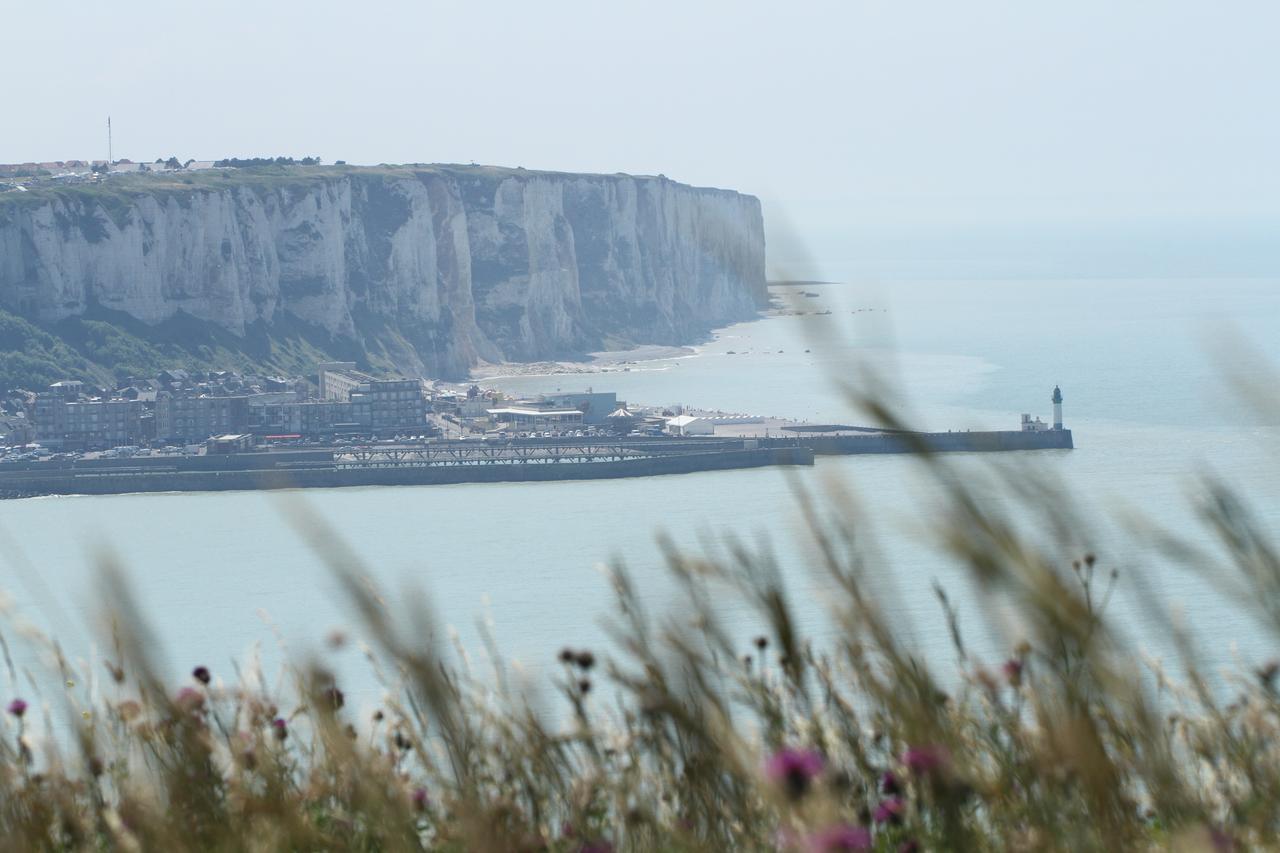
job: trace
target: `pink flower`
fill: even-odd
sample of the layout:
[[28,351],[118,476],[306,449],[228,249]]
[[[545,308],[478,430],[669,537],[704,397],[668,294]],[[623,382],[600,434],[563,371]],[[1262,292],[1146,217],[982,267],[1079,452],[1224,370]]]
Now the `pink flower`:
[[880,778],[880,786],[881,790],[885,795],[890,796],[899,795],[902,791],[901,784],[896,774],[891,771],[885,771]]
[[880,802],[874,811],[874,819],[876,823],[897,825],[901,823],[906,806],[903,800],[897,797],[893,797]]
[[872,840],[870,831],[863,827],[851,825],[837,825],[818,831],[809,837],[807,847],[813,853],[842,853],[842,851],[863,851],[872,849]]
[[7,707],[8,713],[16,717],[21,718],[25,713],[28,707],[27,702],[19,697],[11,701]]
[[947,764],[948,758],[946,750],[942,747],[930,745],[909,748],[903,756],[903,762],[912,773],[918,776],[928,775],[940,770]]
[[275,718],[272,722],[273,733],[277,740],[284,741],[288,736],[287,722],[282,718]]
[[198,691],[189,687],[184,687],[179,690],[175,698],[175,705],[182,710],[190,713],[200,709],[204,703],[204,696]]
[[818,751],[803,749],[783,749],[771,756],[765,766],[765,776],[773,783],[785,787],[792,796],[798,797],[806,793],[813,780],[822,773],[825,767],[825,761]]
[[414,789],[411,795],[411,799],[414,807],[420,811],[426,808],[428,801],[427,790],[423,787],[419,787]]
[[1002,670],[1006,679],[1012,686],[1016,687],[1020,685],[1024,666],[1022,661],[1017,658],[1012,658],[1003,663]]

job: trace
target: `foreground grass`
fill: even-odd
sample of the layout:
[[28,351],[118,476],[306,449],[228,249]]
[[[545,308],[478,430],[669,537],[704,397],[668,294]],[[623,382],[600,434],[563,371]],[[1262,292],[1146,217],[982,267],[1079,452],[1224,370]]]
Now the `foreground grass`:
[[[956,659],[941,671],[902,642],[887,592],[865,586],[873,553],[853,497],[835,489],[820,498],[796,490],[828,585],[838,638],[818,648],[799,635],[788,595],[768,555],[732,546],[726,559],[704,559],[667,548],[667,561],[689,604],[687,613],[648,615],[624,567],[615,567],[614,653],[566,648],[553,683],[565,712],[545,714],[500,663],[495,676],[476,680],[450,666],[425,603],[387,605],[369,585],[358,555],[297,506],[292,517],[342,583],[387,683],[404,686],[372,719],[355,719],[322,661],[297,666],[290,689],[274,694],[252,677],[226,679],[199,666],[185,685],[163,684],[149,664],[151,643],[122,579],[111,580],[111,696],[82,706],[74,671],[64,663],[65,705],[49,712],[67,718],[72,735],[59,742],[35,741],[26,731],[39,709],[16,695],[7,700],[8,735],[0,743],[0,849],[252,850],[970,850],[1252,849],[1280,846],[1280,665],[1244,674],[1229,696],[1208,686],[1190,643],[1170,627],[1185,656],[1177,690],[1162,673],[1142,670],[1108,619],[1106,604],[1116,576],[1087,552],[1087,514],[1051,484],[1020,476],[974,482],[941,459],[920,455],[948,509],[934,525],[941,544],[990,600],[1009,603],[1019,626],[1003,659],[977,662],[954,623]],[[1222,547],[1211,556],[1166,533],[1139,533],[1165,566],[1200,567],[1280,629],[1280,557],[1243,501],[1219,484],[1204,484],[1199,516]],[[767,629],[746,649],[736,647],[714,606],[728,595],[751,602]],[[1000,513],[1000,494],[1017,498],[1033,523]]]

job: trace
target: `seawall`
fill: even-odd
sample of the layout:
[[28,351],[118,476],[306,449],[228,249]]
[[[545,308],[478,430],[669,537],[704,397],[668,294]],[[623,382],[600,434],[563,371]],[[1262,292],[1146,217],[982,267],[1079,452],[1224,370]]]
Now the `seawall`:
[[152,492],[217,491],[392,485],[434,485],[467,483],[528,482],[623,478],[753,468],[777,465],[813,465],[814,455],[810,448],[788,447],[704,451],[653,455],[624,461],[475,464],[444,466],[326,467],[226,468],[212,467],[199,470],[167,470],[115,468],[25,472],[0,480],[0,492],[12,497],[44,495],[101,494]]
[[880,454],[963,452],[998,452],[1028,450],[1070,449],[1074,447],[1071,429],[1035,431],[970,431],[919,433],[866,433],[847,435],[802,435],[798,441],[820,455]]

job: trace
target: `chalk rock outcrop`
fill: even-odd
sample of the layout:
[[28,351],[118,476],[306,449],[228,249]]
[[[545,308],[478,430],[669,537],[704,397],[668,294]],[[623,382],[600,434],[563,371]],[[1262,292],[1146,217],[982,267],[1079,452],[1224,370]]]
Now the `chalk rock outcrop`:
[[254,324],[272,325],[287,315],[380,352],[401,371],[414,375],[461,376],[479,360],[535,360],[568,356],[618,342],[674,344],[691,341],[713,327],[752,316],[765,302],[763,224],[758,199],[730,191],[689,187],[660,177],[563,174],[483,167],[410,166],[378,168],[247,170],[192,174],[189,184],[170,176],[114,178],[104,184],[0,195],[0,306],[47,324],[107,307],[154,325],[181,312],[242,335]]

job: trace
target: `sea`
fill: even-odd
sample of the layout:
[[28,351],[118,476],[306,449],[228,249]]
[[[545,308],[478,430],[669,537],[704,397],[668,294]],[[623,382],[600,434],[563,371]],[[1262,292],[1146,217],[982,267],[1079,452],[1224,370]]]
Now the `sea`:
[[[59,690],[110,691],[103,662],[116,656],[103,610],[103,566],[119,566],[148,625],[148,650],[176,687],[197,664],[229,682],[248,672],[271,686],[285,679],[283,664],[320,659],[339,674],[351,703],[367,711],[382,704],[387,684],[366,659],[366,632],[324,558],[335,535],[360,557],[360,571],[398,618],[423,599],[433,617],[404,629],[416,642],[444,644],[453,659],[482,678],[491,678],[496,658],[531,684],[548,684],[563,646],[613,654],[611,572],[624,565],[653,619],[688,620],[687,597],[670,577],[659,536],[691,555],[724,556],[732,543],[770,556],[803,628],[816,645],[835,643],[840,630],[828,614],[837,597],[820,564],[796,493],[809,493],[830,513],[853,513],[872,550],[862,578],[906,643],[941,672],[954,671],[957,654],[934,586],[947,591],[972,660],[998,666],[1025,630],[938,542],[947,518],[938,483],[919,460],[905,456],[820,457],[813,468],[747,470],[602,481],[253,492],[54,497],[0,502],[0,579],[7,615],[0,625],[19,683],[0,672],[0,690],[56,700]],[[1280,657],[1280,640],[1232,588],[1240,574],[1219,554],[1196,509],[1210,477],[1238,489],[1263,530],[1280,537],[1280,281],[1269,279],[1006,280],[818,283],[772,288],[784,311],[722,329],[682,356],[613,366],[607,372],[498,378],[486,383],[516,394],[579,390],[615,391],[624,401],[845,424],[871,423],[846,392],[881,378],[896,416],[922,429],[1016,429],[1022,412],[1050,420],[1052,388],[1061,386],[1075,450],[961,455],[945,460],[958,477],[1031,485],[984,492],[992,511],[1009,514],[1064,570],[1087,552],[1097,555],[1099,589],[1118,573],[1105,615],[1142,659],[1177,670],[1170,625],[1187,629],[1215,673]],[[718,618],[745,653],[767,624],[749,604],[728,592],[715,596]],[[1163,531],[1175,533],[1214,556],[1192,568],[1155,547]],[[1047,535],[1045,517],[1028,508],[1046,502],[1083,517],[1066,542]],[[71,689],[50,670],[50,637],[78,674]]]

